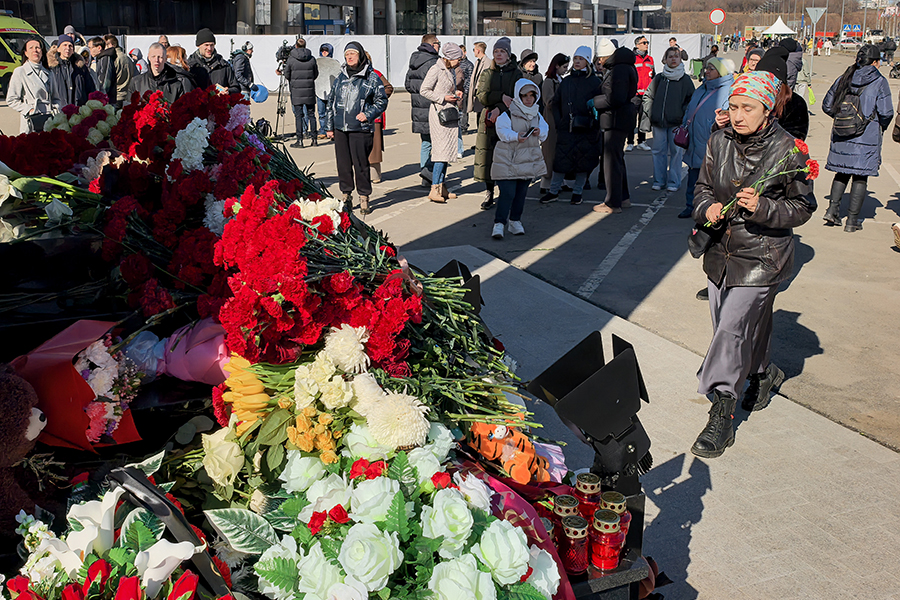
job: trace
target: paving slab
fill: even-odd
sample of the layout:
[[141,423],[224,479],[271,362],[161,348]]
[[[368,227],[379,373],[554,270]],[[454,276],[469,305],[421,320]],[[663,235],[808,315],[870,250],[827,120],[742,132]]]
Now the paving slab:
[[[436,270],[452,259],[460,260],[482,278],[483,318],[519,364],[519,376],[527,382],[596,329],[603,334],[607,355],[611,357],[611,333],[633,343],[651,399],[638,414],[651,440],[655,466],[641,479],[648,499],[644,549],[676,583],[659,590],[669,600],[741,598],[763,600],[778,598],[818,599],[893,598],[900,594],[900,579],[892,572],[900,557],[900,508],[895,500],[900,494],[900,454],[779,395],[766,410],[750,414],[738,409],[736,443],[720,459],[705,460],[692,456],[688,450],[707,419],[708,400],[697,393],[696,373],[703,356],[602,309],[470,245],[400,251],[411,263],[425,270]],[[542,435],[567,442],[565,452],[570,470],[591,466],[592,451],[574,437],[546,404],[529,400],[528,406],[545,426]]]

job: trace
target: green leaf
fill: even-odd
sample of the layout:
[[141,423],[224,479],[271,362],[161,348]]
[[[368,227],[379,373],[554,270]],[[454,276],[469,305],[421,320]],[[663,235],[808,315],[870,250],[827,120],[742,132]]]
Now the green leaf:
[[135,520],[129,527],[125,536],[119,536],[126,539],[125,546],[137,552],[141,552],[146,550],[158,541],[156,537],[146,524],[139,520]]
[[[297,520],[296,516],[290,517],[282,510],[283,502],[275,508],[267,512],[262,515],[275,529],[286,532],[290,532],[296,524]],[[272,503],[274,500],[270,500]]]
[[134,554],[126,548],[119,547],[115,547],[109,550],[108,559],[113,565],[121,567],[134,562]]
[[266,453],[266,459],[269,470],[274,473],[280,471],[282,463],[285,457],[285,448],[283,444],[278,444],[269,447]]
[[545,596],[532,585],[526,582],[527,583],[517,583],[510,585],[508,589],[497,598],[503,598],[507,600],[545,600]]
[[276,409],[265,418],[262,426],[257,436],[257,440],[260,445],[266,445],[271,446],[283,444],[287,439],[287,433],[286,429],[289,423],[293,418],[292,412],[286,409]]
[[294,497],[287,500],[278,508],[287,516],[296,519],[303,510],[305,508],[310,504],[309,500],[305,496],[301,497]]
[[386,588],[383,588],[377,592],[377,596],[382,600],[388,600],[391,596],[391,591],[389,588],[385,587]]
[[406,511],[406,504],[404,496],[402,492],[397,492],[392,501],[386,517],[386,530],[393,533],[398,533],[401,540],[405,542],[410,538],[410,523]]
[[294,591],[299,579],[296,561],[276,556],[269,561],[257,563],[255,569],[257,575],[264,578],[273,585],[286,591]]
[[257,555],[278,542],[277,534],[270,524],[263,518],[248,510],[230,508],[203,511],[206,517],[222,538],[236,551]]
[[159,540],[165,530],[165,524],[154,514],[143,508],[136,508],[129,513],[125,518],[121,527],[120,538],[120,545],[126,545],[131,528],[137,523],[143,524],[153,537],[155,541]]
[[325,557],[332,561],[337,562],[342,543],[341,540],[335,539],[328,537],[324,537],[319,540]]
[[175,482],[165,482],[157,485],[157,487],[165,493],[170,493],[175,484]]
[[299,522],[294,528],[291,533],[291,536],[300,544],[305,548],[309,545],[313,538],[313,534],[305,523]]
[[148,477],[157,472],[161,466],[165,455],[165,449],[157,454],[150,457],[139,463],[131,464],[126,466],[134,467],[143,472]]

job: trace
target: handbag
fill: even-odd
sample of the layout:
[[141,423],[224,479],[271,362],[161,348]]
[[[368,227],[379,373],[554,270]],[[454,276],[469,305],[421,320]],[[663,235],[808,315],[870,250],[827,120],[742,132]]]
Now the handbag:
[[714,93],[710,93],[700,101],[691,114],[685,126],[679,126],[674,129],[673,143],[680,148],[686,149],[689,147],[690,139],[689,129],[693,120],[693,119],[700,108]]
[[26,121],[29,123],[33,132],[42,132],[47,121],[51,119],[53,115],[46,113],[33,113],[25,116]]
[[688,240],[688,249],[693,258],[697,259],[703,256],[710,247],[721,240],[725,227],[714,228],[696,224],[689,235]]
[[443,109],[438,112],[439,123],[445,127],[458,127],[459,119],[459,111],[454,105]]

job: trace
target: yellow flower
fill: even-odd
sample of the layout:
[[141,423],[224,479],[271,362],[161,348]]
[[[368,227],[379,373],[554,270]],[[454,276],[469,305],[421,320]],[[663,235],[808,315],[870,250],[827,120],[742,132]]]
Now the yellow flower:
[[300,446],[299,440],[302,436],[301,433],[294,427],[290,426],[286,429],[289,442],[299,449]]
[[343,430],[336,430],[338,431],[333,431],[332,434],[333,438],[336,440],[340,439],[343,435],[344,434]]
[[333,416],[328,413],[321,413],[318,418],[318,423],[322,425],[330,425],[333,421]]
[[309,417],[314,417],[318,414],[318,410],[313,406],[308,406],[303,409],[303,414]]
[[313,430],[316,435],[320,435],[325,434],[327,430],[326,426],[320,423],[316,425],[315,425],[313,429]]
[[312,422],[309,417],[304,414],[298,414],[295,419],[297,429],[301,431],[301,432],[305,432],[309,430],[313,427]]
[[299,435],[294,443],[298,448],[300,450],[304,452],[312,452],[315,447],[314,442],[314,438],[308,434],[310,433],[306,432],[305,434]]
[[336,453],[332,449],[321,453],[320,458],[325,464],[332,464],[337,463],[338,457]]
[[323,434],[316,437],[316,447],[319,449],[324,451],[335,450],[335,445],[333,439],[327,434]]
[[278,400],[278,405],[280,408],[287,409],[293,406],[293,401],[285,397],[283,397]]

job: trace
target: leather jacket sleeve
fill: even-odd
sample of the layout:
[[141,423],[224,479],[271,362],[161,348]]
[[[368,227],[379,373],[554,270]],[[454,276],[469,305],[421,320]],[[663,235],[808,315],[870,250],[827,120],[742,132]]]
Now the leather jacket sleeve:
[[[791,178],[786,186],[776,188],[784,190],[784,194],[773,196],[764,189],[755,211],[751,213],[744,211],[746,221],[758,224],[771,229],[789,229],[800,226],[808,221],[817,207],[810,182],[806,180],[806,174],[801,172],[783,176]],[[807,155],[797,154],[783,166],[782,171],[804,167]]]

